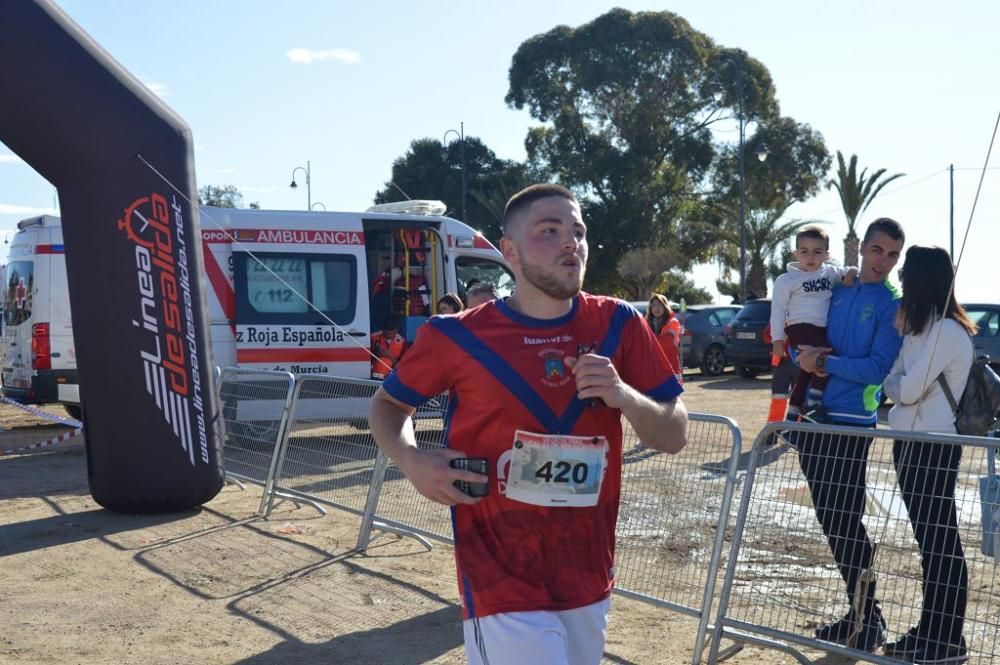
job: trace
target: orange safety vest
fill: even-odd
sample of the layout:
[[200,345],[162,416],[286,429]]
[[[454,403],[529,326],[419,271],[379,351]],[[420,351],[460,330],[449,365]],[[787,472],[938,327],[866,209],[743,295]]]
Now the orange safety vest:
[[681,362],[679,355],[679,345],[682,332],[681,324],[676,317],[671,317],[663,326],[657,338],[658,341],[671,366],[678,381],[682,381]]
[[371,335],[373,353],[375,357],[372,360],[371,372],[372,378],[381,379],[386,378],[400,358],[405,349],[406,343],[404,338],[398,334],[388,340],[382,332],[376,332]]

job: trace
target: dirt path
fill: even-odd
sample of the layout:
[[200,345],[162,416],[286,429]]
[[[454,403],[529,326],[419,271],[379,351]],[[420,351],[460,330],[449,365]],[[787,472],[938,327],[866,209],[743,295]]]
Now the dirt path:
[[[158,516],[123,516],[100,509],[88,495],[82,436],[49,452],[0,457],[0,626],[0,663],[248,663],[265,665],[326,663],[367,664],[464,663],[451,548],[438,545],[429,553],[413,540],[383,534],[365,556],[352,553],[359,519],[336,510],[322,518],[310,509],[281,504],[268,522],[252,518],[260,492],[229,487],[199,512]],[[690,663],[696,624],[692,619],[621,598],[614,599],[605,663]],[[748,447],[767,410],[768,380],[744,381],[728,376],[717,380],[688,382],[688,409],[730,415],[743,424]],[[0,449],[29,444],[66,430],[0,405]],[[795,662],[777,652],[747,649],[728,662],[739,665]]]

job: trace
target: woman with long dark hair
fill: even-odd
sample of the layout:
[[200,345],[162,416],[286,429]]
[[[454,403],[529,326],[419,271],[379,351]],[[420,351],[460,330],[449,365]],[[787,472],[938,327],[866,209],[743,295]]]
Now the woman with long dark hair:
[[646,315],[646,320],[655,335],[675,374],[680,382],[682,376],[679,352],[680,339],[682,332],[680,322],[675,315],[666,297],[661,294],[653,294],[648,304]]
[[[894,642],[884,645],[885,655],[924,665],[962,663],[968,659],[963,629],[968,593],[968,572],[959,535],[955,502],[955,490],[962,446],[897,439],[893,447],[893,458],[900,488],[919,549],[923,573],[923,603],[919,623]],[[892,429],[919,432],[955,433],[955,415],[937,377],[942,377],[957,400],[963,394],[974,355],[971,337],[977,330],[953,295],[954,270],[949,254],[940,247],[912,246],[907,252],[901,275],[903,293],[896,324],[903,338],[902,348],[884,385],[886,394],[895,402],[888,419]]]

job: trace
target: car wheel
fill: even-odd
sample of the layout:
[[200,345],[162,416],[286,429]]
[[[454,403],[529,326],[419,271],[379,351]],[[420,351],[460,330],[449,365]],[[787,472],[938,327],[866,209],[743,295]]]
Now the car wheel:
[[745,378],[750,379],[756,378],[761,372],[761,370],[756,369],[744,366],[738,366],[736,369],[741,377]]
[[700,367],[702,374],[708,376],[719,376],[723,374],[726,364],[725,355],[721,346],[717,345],[711,345],[704,353]]

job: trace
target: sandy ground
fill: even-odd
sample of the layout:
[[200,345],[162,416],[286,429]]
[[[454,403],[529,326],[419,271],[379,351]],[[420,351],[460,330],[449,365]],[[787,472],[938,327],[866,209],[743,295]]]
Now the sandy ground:
[[[382,533],[365,555],[353,551],[360,518],[333,509],[324,518],[309,509],[281,503],[268,521],[253,517],[260,498],[259,489],[229,486],[201,510],[183,514],[135,516],[110,513],[94,503],[88,493],[82,436],[48,451],[0,457],[0,663],[240,663],[262,665],[293,663],[400,664],[465,662],[451,548],[439,544],[429,553],[413,540]],[[616,596],[604,661],[608,663],[688,663],[694,649],[695,620]],[[766,416],[769,379],[741,380],[730,374],[716,379],[692,378],[685,399],[689,410],[730,415],[742,425],[747,447]],[[66,430],[0,404],[0,450],[33,443]],[[748,648],[727,661],[739,665],[795,662],[779,652]]]

